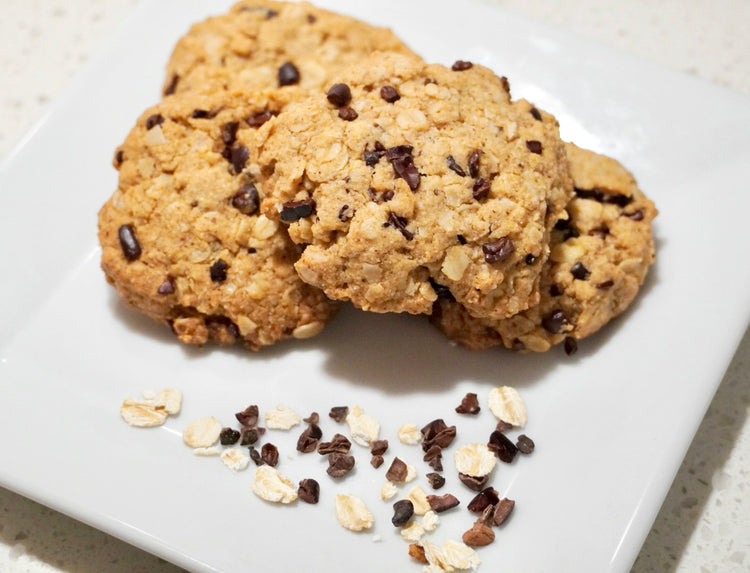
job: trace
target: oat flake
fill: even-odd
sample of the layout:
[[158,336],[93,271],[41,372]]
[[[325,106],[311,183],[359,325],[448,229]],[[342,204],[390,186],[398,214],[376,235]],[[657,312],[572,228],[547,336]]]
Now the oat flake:
[[475,477],[483,477],[489,475],[494,468],[497,462],[497,458],[489,449],[486,444],[475,443],[462,446],[455,451],[454,458],[456,469],[460,473]]
[[406,445],[415,445],[419,444],[422,438],[422,432],[412,423],[405,423],[398,431],[399,440]]
[[259,497],[267,501],[285,504],[289,504],[298,498],[298,494],[297,489],[293,482],[280,474],[278,470],[268,465],[258,466],[255,472],[255,479],[252,485],[252,491]]
[[345,528],[356,532],[371,528],[374,523],[374,517],[362,500],[355,496],[344,494],[338,494],[335,498],[335,510],[339,523]]
[[368,447],[370,443],[377,440],[379,436],[380,426],[377,420],[366,414],[364,412],[360,406],[353,406],[350,410],[346,417],[346,421],[349,427],[351,437],[354,442],[363,447]]
[[489,395],[489,407],[492,412],[497,418],[517,427],[523,427],[527,420],[527,414],[525,406],[518,392],[515,388],[507,386],[502,386],[492,390]]
[[248,466],[250,459],[248,455],[244,453],[244,450],[239,448],[229,448],[222,452],[220,457],[223,463],[230,469],[235,472],[245,470]]
[[204,417],[191,422],[183,431],[182,435],[184,443],[193,448],[206,448],[212,446],[218,441],[222,426],[220,422],[214,417]]
[[288,430],[300,423],[300,416],[292,409],[280,404],[274,409],[268,411],[265,416],[266,427],[270,429]]

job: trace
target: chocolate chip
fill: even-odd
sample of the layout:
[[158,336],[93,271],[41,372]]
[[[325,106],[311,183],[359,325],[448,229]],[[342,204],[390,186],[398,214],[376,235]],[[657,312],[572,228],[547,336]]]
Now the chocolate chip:
[[388,221],[385,226],[391,225],[401,232],[401,233],[407,241],[411,241],[414,237],[413,233],[409,231],[406,227],[408,223],[407,219],[396,215],[392,212],[390,212],[388,217]]
[[257,405],[250,405],[244,410],[235,414],[236,419],[244,426],[253,427],[257,425],[259,416],[259,410]]
[[368,196],[374,201],[378,204],[389,201],[393,198],[394,194],[394,190],[390,190],[380,191],[375,189],[371,187],[372,188],[368,188]]
[[394,514],[391,520],[393,525],[397,527],[400,527],[404,525],[410,520],[414,513],[414,507],[412,501],[407,499],[403,499],[393,503]]
[[342,107],[348,105],[352,97],[350,89],[348,85],[344,83],[337,83],[330,87],[327,93],[327,100],[337,107]]
[[221,136],[223,143],[227,146],[231,146],[235,142],[236,138],[236,134],[238,130],[239,126],[239,121],[232,121],[223,125],[221,129]]
[[388,450],[389,444],[388,440],[383,439],[381,440],[375,440],[370,443],[370,450],[371,454],[376,455],[382,455]]
[[474,491],[481,491],[486,485],[489,479],[489,475],[483,476],[473,476],[459,472],[458,476],[461,482],[465,485],[470,489]]
[[167,275],[162,283],[159,287],[157,291],[158,295],[167,295],[175,293],[175,285],[173,277]]
[[610,194],[604,194],[604,202],[609,204],[613,204],[622,207],[624,207],[630,204],[634,200],[632,196],[628,196],[623,194],[615,193],[617,194]]
[[472,187],[472,196],[475,200],[480,201],[484,201],[489,195],[491,187],[491,183],[489,180],[482,178],[477,178]]
[[249,158],[249,152],[248,148],[242,145],[231,148],[229,160],[234,170],[235,175],[241,173],[244,168],[248,158]]
[[245,215],[251,215],[257,212],[260,204],[260,198],[257,190],[254,184],[248,182],[242,184],[240,188],[231,198],[231,205]]
[[227,270],[229,266],[226,262],[221,259],[216,260],[210,268],[210,277],[213,282],[223,282],[227,277]]
[[382,99],[389,103],[393,103],[399,100],[401,97],[398,91],[394,87],[389,85],[384,85],[380,91],[380,95]]
[[431,509],[437,513],[443,512],[459,505],[460,503],[458,499],[453,495],[449,493],[440,496],[436,495],[427,495],[426,497]]
[[248,427],[242,427],[240,430],[240,445],[245,446],[256,443],[260,437],[261,432],[259,432],[260,428]]
[[240,432],[228,427],[226,427],[221,430],[219,438],[221,445],[234,445],[239,441],[240,437]]
[[562,241],[566,241],[571,238],[575,238],[580,236],[580,231],[573,224],[571,219],[560,219],[555,223],[554,228],[557,230],[562,231]]
[[307,14],[306,19],[308,23],[312,24],[316,22],[317,20],[316,16],[312,14]]
[[496,505],[499,501],[498,492],[491,487],[487,487],[481,491],[471,500],[467,506],[468,510],[474,513],[483,513],[487,507]]
[[536,154],[542,154],[542,145],[540,141],[534,140],[526,141],[526,146],[529,151]]
[[595,228],[588,232],[588,235],[597,237],[604,240],[607,235],[609,235],[610,231],[609,227],[605,223],[599,227]]
[[479,174],[480,157],[483,152],[476,150],[469,155],[467,163],[468,164],[469,174],[472,178],[477,178]]
[[155,114],[148,117],[145,124],[147,131],[158,125],[162,125],[164,121],[164,117],[160,114]]
[[339,118],[346,121],[352,121],[358,118],[358,113],[352,108],[348,106],[344,106],[339,109],[338,114]]
[[124,153],[122,149],[118,149],[115,154],[114,159],[115,163],[119,164],[118,165],[118,166],[122,164],[124,160]]
[[318,444],[317,450],[320,455],[327,455],[331,453],[348,453],[351,447],[351,442],[343,435],[338,433],[333,436],[330,442],[322,442]]
[[522,434],[517,438],[516,446],[521,453],[525,454],[529,454],[533,452],[535,445],[532,439],[525,435],[526,434]]
[[466,174],[462,168],[458,164],[453,157],[449,155],[446,159],[449,168],[460,176],[465,178]]
[[338,453],[333,453],[328,455],[329,465],[326,471],[332,478],[341,478],[352,470],[355,464],[355,458],[350,455]]
[[[220,315],[210,315],[205,317],[204,322],[209,332],[209,338],[221,340],[227,342],[232,342],[240,336],[239,330],[236,324],[231,319],[226,316]],[[231,341],[224,340],[228,334],[232,339]]]
[[536,255],[531,254],[527,254],[524,260],[527,265],[531,265],[535,263],[537,259]]
[[633,201],[633,197],[618,193],[613,193],[609,191],[597,188],[585,189],[576,187],[574,190],[578,198],[589,199],[602,203],[613,204],[622,207],[626,206]]
[[386,473],[386,480],[393,482],[403,482],[407,475],[407,466],[405,462],[400,459],[401,458],[396,457],[392,462],[389,468]]
[[420,181],[420,175],[413,161],[413,147],[408,145],[401,145],[386,149],[386,154],[392,165],[396,176],[404,179],[413,192],[419,187]]
[[424,455],[423,460],[429,464],[435,471],[443,471],[442,460],[442,448],[437,445],[433,445],[427,449]]
[[538,109],[534,107],[532,107],[529,111],[534,118],[539,121],[542,121],[542,116]]
[[526,348],[525,344],[520,340],[520,339],[516,338],[512,341],[511,348],[513,350],[519,352],[524,351]]
[[272,9],[268,9],[266,13],[266,19],[270,20],[271,19],[279,15],[277,11]]
[[430,472],[425,475],[430,484],[433,490],[437,490],[443,487],[445,483],[445,478],[441,475],[435,472]]
[[564,338],[564,345],[563,345],[566,355],[572,355],[576,353],[578,349],[578,344],[575,338],[569,337]]
[[322,436],[322,432],[319,426],[315,423],[311,424],[303,431],[298,439],[296,447],[297,451],[304,453],[310,453],[316,450],[319,440]]
[[365,151],[363,154],[364,161],[367,166],[372,167],[376,165],[379,161],[383,153],[376,151]]
[[272,467],[276,466],[278,462],[279,454],[278,450],[276,446],[270,443],[267,443],[262,446],[261,451],[261,459],[268,465]]
[[580,262],[576,262],[571,268],[571,273],[575,279],[582,280],[587,280],[591,274],[589,270]]
[[292,62],[286,62],[277,71],[278,81],[280,87],[297,84],[300,79],[299,71]]
[[550,296],[555,297],[561,296],[564,292],[564,290],[562,286],[558,284],[555,283],[550,286],[549,291]]
[[335,421],[339,423],[343,422],[348,414],[348,406],[342,406],[338,407],[332,407],[329,413],[329,417],[330,417]]
[[464,71],[469,69],[473,66],[472,62],[468,61],[458,60],[450,67],[454,71]]
[[266,109],[261,112],[259,112],[248,117],[246,121],[249,127],[257,128],[261,126],[273,117],[274,115],[271,111]]
[[133,261],[139,258],[142,251],[133,226],[129,224],[126,224],[119,227],[118,232],[118,238],[124,257],[129,261]]
[[173,74],[170,80],[170,82],[164,90],[162,95],[166,96],[174,94],[180,78],[177,74]]
[[467,241],[465,237],[461,234],[457,234],[456,237],[457,240],[459,244],[463,245],[467,244]]
[[258,466],[265,464],[262,458],[261,455],[255,447],[251,446],[249,448],[249,455],[252,461]]
[[509,96],[510,94],[510,86],[508,78],[506,76],[502,76],[499,78],[503,88],[506,92]]
[[478,398],[476,393],[467,393],[462,400],[460,405],[454,409],[458,414],[470,414],[474,415],[479,413],[480,409]]
[[438,298],[442,298],[448,300],[455,300],[455,298],[452,294],[449,288],[445,286],[438,283],[431,278],[429,278],[429,282],[432,287]]
[[485,261],[489,264],[493,264],[501,262],[510,257],[515,250],[515,248],[511,240],[507,237],[503,237],[495,241],[482,245],[482,249]]
[[493,515],[493,524],[497,526],[501,525],[508,518],[512,511],[516,502],[507,498],[502,498],[496,506]]
[[319,484],[316,480],[309,478],[301,480],[299,483],[298,492],[299,499],[306,503],[313,504],[317,504],[319,500],[320,488]]
[[289,223],[297,221],[300,219],[308,217],[315,211],[316,203],[312,198],[303,200],[290,202],[282,204],[282,209],[280,213],[280,217],[281,221]]
[[565,314],[562,310],[555,310],[542,318],[542,325],[544,329],[551,333],[559,333],[568,322],[567,316]]
[[606,290],[614,286],[614,282],[611,278],[607,280],[602,282],[596,285],[596,288],[600,290]]
[[209,118],[210,114],[211,113],[207,110],[200,109],[196,109],[191,113],[191,118],[196,119],[202,119]]
[[348,204],[344,204],[339,211],[338,215],[338,219],[342,222],[347,222],[353,218],[355,210],[351,208]]
[[451,445],[456,435],[456,426],[447,426],[443,419],[435,419],[421,429],[423,436],[422,447],[424,452],[428,452],[434,446],[441,448],[445,448]]
[[496,430],[490,436],[487,446],[500,460],[506,463],[512,462],[517,452],[517,448],[510,439],[505,436],[505,434]]
[[378,468],[384,463],[384,459],[382,455],[373,455],[371,458],[370,463],[373,467],[377,469]]
[[624,216],[634,221],[640,221],[644,219],[644,211],[643,209],[639,209],[631,213],[623,213],[623,217]]

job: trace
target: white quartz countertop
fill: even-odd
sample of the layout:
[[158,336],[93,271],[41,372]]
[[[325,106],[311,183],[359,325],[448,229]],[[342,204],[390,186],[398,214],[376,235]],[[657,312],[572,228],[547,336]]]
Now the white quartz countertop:
[[[672,571],[705,573],[750,571],[750,424],[746,423],[750,402],[750,332],[745,337],[712,402],[634,566],[633,573]],[[672,69],[680,70],[750,95],[750,0],[493,0],[512,12],[552,25]],[[97,53],[110,35],[133,8],[137,0],[0,0],[0,160],[17,144],[87,60]],[[175,572],[181,569],[116,539],[0,487],[0,572]],[[700,346],[700,333],[696,333],[696,347]]]

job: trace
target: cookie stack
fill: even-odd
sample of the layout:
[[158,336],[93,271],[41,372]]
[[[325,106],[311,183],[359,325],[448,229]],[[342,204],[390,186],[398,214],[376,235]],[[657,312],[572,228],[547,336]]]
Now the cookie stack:
[[628,307],[655,257],[650,225],[657,212],[627,171],[614,160],[562,142],[555,118],[527,101],[511,99],[508,81],[482,66],[459,60],[450,67],[425,63],[390,32],[307,4],[244,0],[224,15],[196,24],[177,44],[167,67],[163,101],[143,114],[115,155],[119,187],[99,213],[99,235],[105,276],[130,306],[170,326],[182,343],[242,342],[253,351],[287,337],[306,338],[317,334],[335,313],[336,301],[347,300],[364,311],[424,314],[449,337],[472,349],[500,345],[517,350],[543,351],[563,341],[566,351]]

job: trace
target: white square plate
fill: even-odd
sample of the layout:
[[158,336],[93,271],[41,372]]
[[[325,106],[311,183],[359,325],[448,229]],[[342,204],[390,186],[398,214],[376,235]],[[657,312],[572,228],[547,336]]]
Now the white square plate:
[[[745,97],[639,61],[512,16],[486,3],[390,0],[366,3],[326,0],[320,4],[391,28],[428,60],[446,63],[468,58],[510,78],[514,97],[524,97],[557,115],[565,138],[622,160],[657,205],[658,260],[633,308],[567,358],[559,348],[541,356],[495,351],[475,353],[451,346],[423,320],[414,317],[365,315],[347,307],[320,337],[304,343],[283,344],[258,354],[215,348],[201,350],[181,347],[165,329],[124,309],[97,267],[96,212],[117,185],[110,157],[141,111],[158,99],[164,65],[175,41],[193,21],[224,10],[229,4],[173,0],[142,3],[103,56],[93,62],[25,141],[0,167],[0,242],[7,249],[0,265],[0,431],[5,437],[0,483],[195,571],[418,571],[409,561],[406,545],[390,524],[391,506],[378,498],[385,468],[371,468],[368,452],[355,446],[356,472],[337,483],[326,476],[321,456],[295,454],[294,445],[300,429],[266,434],[282,451],[280,470],[294,480],[315,476],[323,488],[319,506],[275,507],[250,493],[252,470],[233,474],[215,458],[195,458],[181,442],[180,429],[197,417],[213,414],[229,426],[235,412],[254,402],[265,410],[282,402],[303,414],[320,411],[325,437],[340,429],[326,414],[331,406],[360,404],[380,421],[392,450],[425,473],[420,450],[399,444],[395,431],[406,421],[421,425],[438,416],[458,425],[459,442],[484,441],[494,425],[486,406],[478,418],[459,417],[453,410],[468,390],[484,399],[492,387],[506,383],[520,388],[531,416],[525,431],[538,443],[534,454],[498,468],[492,485],[517,502],[516,511],[493,545],[479,550],[486,571],[626,571],[633,561],[750,316],[750,276],[746,218],[750,210],[750,102]],[[159,429],[136,430],[121,422],[117,409],[124,397],[172,385],[185,392],[184,412]],[[331,501],[339,491],[361,495],[376,515],[376,534],[351,534],[337,525]],[[431,539],[457,538],[474,519],[461,507],[446,515]],[[445,488],[466,503],[473,497],[451,474],[448,455]]]

